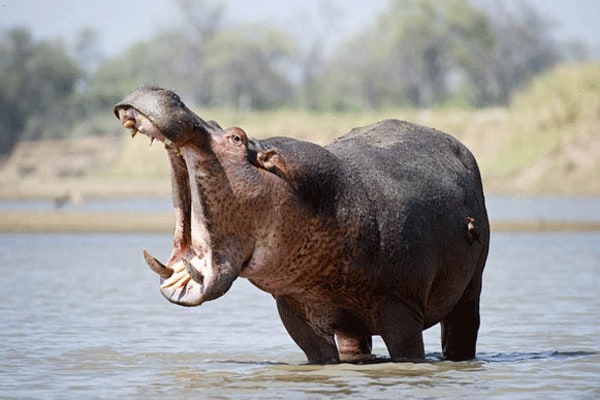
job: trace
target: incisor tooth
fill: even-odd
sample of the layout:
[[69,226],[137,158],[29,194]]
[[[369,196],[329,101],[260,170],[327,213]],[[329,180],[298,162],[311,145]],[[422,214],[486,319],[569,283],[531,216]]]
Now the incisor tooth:
[[185,270],[181,270],[183,271],[176,272],[169,278],[162,283],[160,287],[164,289],[173,286],[177,285],[178,286],[183,286],[190,278],[189,274]]

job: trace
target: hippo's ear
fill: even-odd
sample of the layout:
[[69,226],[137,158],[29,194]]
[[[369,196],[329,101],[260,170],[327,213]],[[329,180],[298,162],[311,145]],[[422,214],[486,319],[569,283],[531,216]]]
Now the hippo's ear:
[[260,167],[277,175],[284,178],[287,173],[287,169],[286,164],[283,158],[276,149],[271,148],[267,150],[259,152],[257,155],[257,162]]

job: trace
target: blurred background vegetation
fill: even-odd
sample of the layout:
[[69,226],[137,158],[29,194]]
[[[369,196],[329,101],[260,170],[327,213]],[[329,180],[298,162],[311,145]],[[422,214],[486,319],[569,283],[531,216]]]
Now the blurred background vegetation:
[[[153,84],[174,89],[193,109],[208,110],[207,118],[256,128],[250,135],[291,134],[323,143],[353,127],[340,124],[341,119],[358,124],[375,122],[375,118],[402,117],[450,131],[476,148],[484,173],[499,181],[563,144],[565,136],[586,136],[599,125],[581,127],[583,117],[597,122],[600,114],[600,70],[593,51],[580,42],[559,43],[553,34],[554,24],[527,2],[451,0],[393,0],[380,16],[334,48],[328,47],[328,29],[334,29],[331,15],[325,12],[311,28],[314,32],[299,39],[276,25],[225,24],[226,6],[206,1],[177,0],[180,22],[112,57],[104,57],[98,49],[97,32],[86,28],[74,40],[35,39],[27,29],[16,27],[0,33],[0,160],[6,160],[20,141],[77,137],[122,135],[112,114],[112,105],[140,84]],[[131,172],[118,156],[115,164],[103,172],[104,176]],[[494,139],[491,152],[484,149],[491,136],[502,136],[504,140]],[[575,161],[566,160],[561,168],[568,170]]]

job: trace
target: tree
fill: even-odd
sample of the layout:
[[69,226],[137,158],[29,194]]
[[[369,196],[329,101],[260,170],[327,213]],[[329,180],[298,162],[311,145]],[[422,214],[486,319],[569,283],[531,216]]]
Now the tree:
[[66,124],[65,113],[68,109],[67,104],[75,89],[76,84],[82,73],[75,61],[70,58],[62,44],[58,42],[46,41],[35,43],[27,30],[16,28],[5,33],[0,42],[0,131],[0,155],[6,155],[11,151],[22,136],[35,139],[43,136],[49,127],[40,122],[52,115],[60,115]]
[[[451,77],[464,68],[467,61],[479,57],[490,48],[490,30],[485,15],[466,0],[450,0],[442,2],[431,0],[395,0],[370,28],[345,45],[332,62],[332,67],[324,77],[333,92],[340,91],[344,103],[349,101],[356,106],[374,108],[387,104],[408,104],[421,107],[443,104],[451,95]],[[347,91],[359,90],[358,96]],[[336,81],[341,87],[332,86]]]
[[193,36],[197,42],[204,43],[211,39],[213,36],[222,30],[223,17],[225,12],[225,7],[221,4],[212,4],[204,0],[176,0],[183,23],[183,33],[187,33]]
[[477,7],[469,0],[394,0],[376,22],[340,48],[318,80],[322,103],[325,107],[344,108],[375,108],[385,105],[410,105],[420,107],[430,107],[456,100],[476,106],[506,103],[512,91],[527,81],[534,75],[550,67],[557,61],[560,47],[555,43],[550,34],[551,25],[525,2],[512,10],[500,3],[484,8]]
[[134,89],[139,86],[151,84],[164,86],[177,90],[185,97],[189,90],[190,82],[190,77],[187,73],[186,59],[189,58],[189,48],[187,40],[183,34],[175,32],[161,34],[148,41],[135,44],[123,54],[108,60],[101,64],[92,80],[87,94],[89,102],[93,103],[95,109],[108,109]]
[[297,103],[302,107],[313,109],[319,108],[319,101],[320,83],[317,78],[323,73],[326,63],[326,52],[330,46],[330,42],[334,33],[339,27],[339,18],[343,11],[329,0],[320,0],[318,7],[313,15],[306,12],[300,13],[296,16],[296,20],[287,28],[292,32],[292,36],[298,47],[296,59],[292,66],[291,71],[297,69],[297,77],[295,77]]
[[511,93],[528,81],[534,76],[554,66],[560,59],[561,48],[551,34],[552,24],[535,10],[529,3],[522,1],[513,4],[512,8],[505,2],[499,2],[495,1],[486,6],[494,32],[495,42],[493,52],[487,62],[488,68],[489,87],[494,97],[495,102],[505,104],[509,102]]
[[109,107],[136,87],[149,84],[172,88],[194,106],[216,106],[258,108],[270,108],[289,102],[292,96],[291,86],[281,64],[292,57],[293,45],[286,35],[273,28],[252,25],[234,28],[221,32],[217,32],[201,45],[202,52],[211,56],[203,58],[198,52],[199,46],[196,40],[180,30],[162,34],[147,42],[137,44],[121,56],[105,62],[99,69],[90,87],[90,96],[98,107]]
[[293,45],[286,35],[274,28],[252,25],[248,25],[217,34],[206,46],[206,52],[210,54],[202,68],[204,76],[204,83],[195,89],[205,93],[207,104],[232,107],[261,109],[277,107],[287,103],[292,99],[292,89],[284,70],[278,66],[284,64],[293,55]]

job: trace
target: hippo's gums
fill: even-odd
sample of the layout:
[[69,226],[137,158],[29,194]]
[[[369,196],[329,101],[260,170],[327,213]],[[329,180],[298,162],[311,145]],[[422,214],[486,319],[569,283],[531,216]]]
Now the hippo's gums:
[[172,253],[165,265],[144,250],[147,263],[160,277],[160,291],[170,302],[191,307],[224,295],[237,277],[246,277],[256,286],[274,296],[284,326],[312,363],[330,363],[371,359],[372,335],[381,335],[393,361],[424,359],[423,330],[441,321],[443,355],[449,360],[463,360],[475,357],[482,274],[488,250],[489,228],[478,167],[471,153],[455,138],[439,131],[396,120],[388,120],[353,130],[326,147],[285,137],[251,140],[241,128],[222,129],[216,122],[204,122],[171,91],[157,88],[140,88],[113,108],[124,127],[164,143],[171,163],[175,223]]

